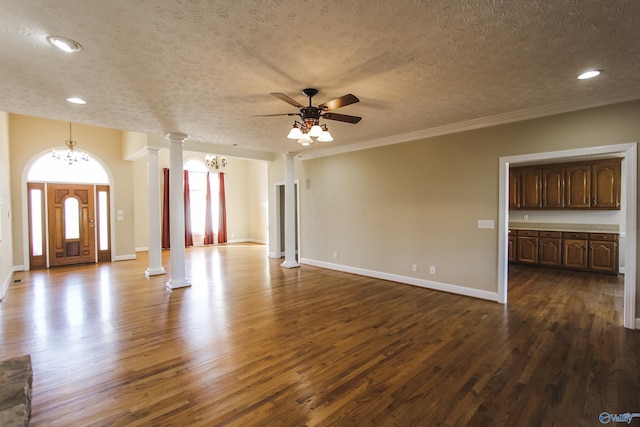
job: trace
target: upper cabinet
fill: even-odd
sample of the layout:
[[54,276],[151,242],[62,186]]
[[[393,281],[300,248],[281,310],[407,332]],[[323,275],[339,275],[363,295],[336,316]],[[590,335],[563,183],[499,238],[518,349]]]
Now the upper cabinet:
[[550,166],[542,168],[542,188],[541,192],[542,196],[542,208],[547,209],[556,209],[565,207],[565,168]]
[[510,168],[509,179],[509,204],[511,209],[612,209],[617,211],[620,207],[621,158],[584,162],[544,165]]
[[604,161],[593,164],[592,171],[591,194],[592,194],[591,205],[592,208],[607,209],[620,209],[620,197],[621,165],[620,160],[614,160],[612,161]]

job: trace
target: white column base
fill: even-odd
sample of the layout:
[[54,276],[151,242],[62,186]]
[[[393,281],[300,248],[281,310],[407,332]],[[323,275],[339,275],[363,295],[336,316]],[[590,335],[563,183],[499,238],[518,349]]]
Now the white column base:
[[174,281],[170,280],[166,282],[166,288],[170,290],[179,288],[190,287],[191,283],[186,279],[182,280]]
[[145,272],[145,276],[148,278],[149,277],[159,275],[163,275],[167,273],[163,267],[156,268],[153,268],[149,267]]
[[281,266],[285,268],[296,268],[300,267],[300,264],[298,262],[294,261],[290,261],[285,260],[282,264],[281,262]]

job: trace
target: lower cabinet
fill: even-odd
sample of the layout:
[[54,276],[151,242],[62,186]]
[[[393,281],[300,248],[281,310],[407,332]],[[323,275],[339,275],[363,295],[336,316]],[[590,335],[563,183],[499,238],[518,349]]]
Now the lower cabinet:
[[563,233],[563,267],[571,269],[577,269],[584,270],[588,269],[588,246],[587,233]]
[[[519,263],[532,264],[538,264],[538,242],[537,231],[531,232],[527,230],[519,230],[517,235],[516,258]],[[535,236],[532,234],[535,233]]]
[[609,233],[591,233],[529,230],[509,231],[509,261],[524,264],[563,268],[568,269],[616,274],[618,273],[618,235]]
[[538,263],[545,266],[560,267],[562,264],[562,233],[554,231],[539,231],[539,250]]
[[600,234],[591,233],[589,240],[589,268],[594,271],[617,274],[618,270],[618,236],[613,234],[608,234],[604,233]]
[[508,262],[512,262],[516,261],[516,238],[515,232],[510,231],[509,229],[508,244]]

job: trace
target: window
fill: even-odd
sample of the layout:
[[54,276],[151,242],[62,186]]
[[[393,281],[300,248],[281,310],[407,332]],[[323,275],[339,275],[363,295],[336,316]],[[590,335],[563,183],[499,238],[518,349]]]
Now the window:
[[38,188],[30,188],[30,201],[31,205],[30,210],[31,218],[30,227],[31,225],[32,256],[43,256],[43,228],[44,218],[42,217],[43,205],[42,189]]
[[[189,194],[190,200],[191,222],[194,244],[202,244],[204,239],[206,208],[206,179],[208,170],[202,160],[198,159],[191,159],[184,163],[184,169],[188,171],[189,175]],[[218,219],[218,196],[219,186],[217,173],[209,173],[210,188],[211,194],[211,213],[213,221],[213,230],[217,235]]]
[[80,161],[72,165],[68,165],[62,161],[53,157],[48,153],[40,156],[31,166],[28,173],[27,181],[32,182],[53,182],[76,183],[99,184],[109,184],[109,180],[106,172],[103,166],[97,161],[90,156],[88,161]]

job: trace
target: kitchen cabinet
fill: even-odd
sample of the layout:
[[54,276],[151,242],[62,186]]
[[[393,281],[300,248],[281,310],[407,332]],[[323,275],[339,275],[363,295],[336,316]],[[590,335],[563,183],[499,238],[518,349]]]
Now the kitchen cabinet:
[[597,233],[590,233],[589,238],[589,269],[593,271],[612,273],[617,273],[618,267],[618,236],[613,234]]
[[525,264],[538,264],[538,232],[529,230],[517,230],[517,239],[516,258],[517,262]]
[[539,167],[521,169],[519,178],[520,182],[520,186],[519,203],[520,209],[536,209],[542,207],[542,171]]
[[565,167],[550,167],[542,167],[542,209],[557,209],[565,207]]
[[578,164],[580,165],[568,166],[566,169],[565,181],[566,193],[566,208],[590,208],[591,186],[591,165],[585,164]]
[[558,267],[560,267],[562,263],[562,233],[557,231],[539,231],[539,242],[538,261],[540,265]]
[[576,270],[614,274],[618,274],[618,234],[611,233],[566,232],[552,230],[509,230],[508,255],[509,261],[515,263]]
[[508,243],[508,262],[512,262],[516,261],[516,235],[509,230]]
[[520,169],[514,168],[509,168],[509,209],[516,209],[520,208],[520,202],[519,198],[520,192],[519,188],[520,182]]
[[604,209],[616,210],[620,209],[621,163],[620,158],[592,161],[542,165],[511,168],[509,172],[509,203],[510,209]]
[[588,266],[588,259],[587,254],[588,246],[587,233],[575,233],[571,232],[569,233],[565,232],[563,235],[563,261],[562,265],[564,268],[586,270]]
[[592,164],[591,200],[591,207],[599,209],[620,209],[620,194],[621,166],[620,161],[615,160],[611,161],[603,161]]

